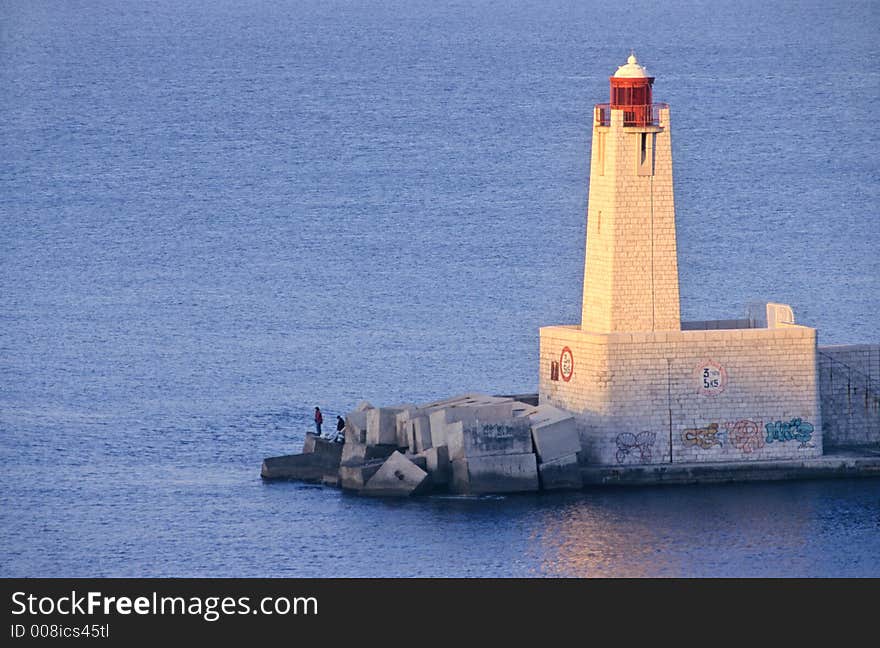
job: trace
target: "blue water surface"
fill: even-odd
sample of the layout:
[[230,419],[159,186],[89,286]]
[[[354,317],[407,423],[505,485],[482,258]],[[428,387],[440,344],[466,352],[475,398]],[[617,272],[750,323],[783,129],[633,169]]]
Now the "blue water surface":
[[378,404],[429,400],[465,391],[526,392],[537,389],[538,326],[579,321],[592,108],[608,97],[608,77],[633,49],[656,79],[655,97],[671,104],[682,311],[685,320],[738,317],[749,300],[790,302],[799,321],[819,328],[820,343],[880,342],[880,248],[877,114],[880,60],[877,2],[549,1],[543,2],[376,0],[0,2],[0,576],[651,576],[757,575],[880,576],[880,480],[661,488],[476,499],[436,498],[399,502],[365,500],[322,487],[260,482],[260,459],[298,450],[315,404],[331,419],[364,398]]

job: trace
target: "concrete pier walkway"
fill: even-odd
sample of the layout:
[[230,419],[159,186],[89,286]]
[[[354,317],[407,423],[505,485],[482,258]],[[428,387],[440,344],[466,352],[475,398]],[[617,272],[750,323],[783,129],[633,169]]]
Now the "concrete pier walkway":
[[581,471],[584,485],[643,485],[721,483],[805,479],[880,477],[880,445],[868,447],[828,449],[823,456],[797,460],[724,462],[583,467]]

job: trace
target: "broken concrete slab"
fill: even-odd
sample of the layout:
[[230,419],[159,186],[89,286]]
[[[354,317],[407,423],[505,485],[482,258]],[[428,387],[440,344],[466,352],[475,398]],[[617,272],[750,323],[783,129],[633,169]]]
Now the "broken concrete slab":
[[383,465],[385,460],[374,460],[360,465],[340,466],[338,473],[339,477],[339,485],[345,490],[359,491],[363,489],[366,483]]
[[366,441],[367,445],[397,445],[397,432],[396,417],[402,408],[383,407],[381,408],[374,408],[367,411]]
[[374,408],[369,402],[365,400],[360,400],[355,408],[355,412],[362,412]]
[[261,477],[268,480],[280,479],[285,480],[299,480],[311,482],[320,482],[324,474],[337,469],[339,463],[335,465],[324,456],[313,453],[273,457],[264,459],[261,468]]
[[571,413],[547,404],[529,410],[525,414],[531,424],[534,443],[539,462],[545,463],[581,451],[581,446],[575,419]]
[[408,496],[416,493],[419,488],[428,478],[428,473],[417,466],[399,452],[394,452],[385,462],[382,466],[367,482],[360,494],[374,496]]
[[460,421],[447,424],[446,429],[447,446],[450,460],[491,455],[504,455],[527,454],[532,452],[532,437],[529,420],[525,418],[512,418],[493,422],[486,422],[479,420],[471,422]]
[[580,489],[584,486],[576,452],[538,465],[541,487],[546,490]]
[[495,493],[537,491],[539,487],[536,456],[532,453],[515,455],[496,455],[456,459],[452,461],[453,472],[452,491],[461,494],[486,494]]

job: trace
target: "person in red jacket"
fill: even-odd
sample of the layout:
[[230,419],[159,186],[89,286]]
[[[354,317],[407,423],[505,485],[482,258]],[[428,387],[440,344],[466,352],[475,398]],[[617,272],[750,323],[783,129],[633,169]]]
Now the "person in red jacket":
[[316,434],[320,437],[322,433],[322,429],[323,417],[319,407],[316,406],[315,409],[314,419],[316,427]]

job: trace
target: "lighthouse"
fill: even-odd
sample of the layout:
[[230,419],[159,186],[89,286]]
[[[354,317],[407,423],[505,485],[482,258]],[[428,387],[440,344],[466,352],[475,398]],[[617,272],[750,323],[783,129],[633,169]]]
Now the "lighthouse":
[[582,328],[597,332],[680,330],[680,316],[669,112],[668,104],[652,104],[653,79],[632,53],[626,64],[618,68],[610,80],[610,103],[596,105],[594,112],[588,212],[587,247],[584,277]]
[[742,315],[703,321],[681,321],[673,186],[670,106],[654,102],[654,79],[633,53],[610,77],[610,98],[593,109],[581,323],[541,327],[540,332],[539,401],[575,414],[582,447],[578,460],[587,465],[647,464],[808,458],[823,453],[817,377],[816,329],[797,324],[791,307],[771,302],[749,304]]

